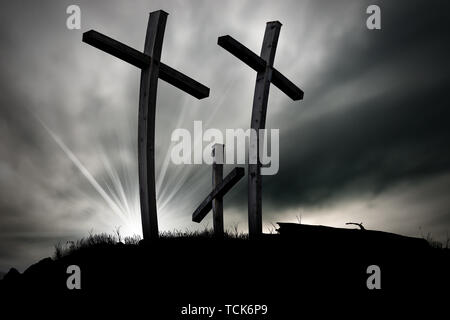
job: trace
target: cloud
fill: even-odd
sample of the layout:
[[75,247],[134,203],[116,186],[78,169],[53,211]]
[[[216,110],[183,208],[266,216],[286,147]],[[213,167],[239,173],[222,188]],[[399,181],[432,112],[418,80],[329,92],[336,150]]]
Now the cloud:
[[[442,237],[450,224],[447,203],[442,196],[448,188],[449,155],[448,98],[448,4],[443,2],[369,1],[259,1],[256,7],[252,1],[230,1],[136,1],[130,6],[121,1],[81,1],[82,31],[70,31],[65,28],[66,8],[71,2],[43,1],[39,3],[10,2],[1,6],[0,38],[2,42],[0,112],[0,270],[15,266],[22,268],[41,256],[50,254],[53,243],[85,236],[89,230],[109,232],[122,223],[32,115],[37,115],[65,143],[103,188],[110,190],[129,211],[139,231],[137,187],[137,117],[139,70],[81,42],[81,32],[94,29],[138,49],[143,47],[148,12],[162,8],[169,13],[162,55],[162,61],[212,88],[210,98],[200,101],[163,82],[159,83],[156,132],[157,176],[165,162],[167,167],[158,191],[159,217],[161,230],[200,227],[190,221],[191,213],[211,188],[209,166],[176,166],[165,161],[170,145],[170,132],[179,127],[190,129],[194,120],[202,120],[205,128],[248,128],[256,73],[216,44],[218,36],[229,34],[258,54],[267,20],[279,20],[283,23],[275,63],[277,68],[305,91],[305,100],[294,103],[275,87],[271,88],[266,127],[280,129],[280,170],[277,176],[264,177],[263,202],[265,223],[294,219],[300,207],[311,223],[337,224],[355,217],[377,228],[412,234],[421,226]],[[238,222],[243,231],[246,225],[246,182],[242,182],[225,197],[225,220],[228,226]],[[365,26],[367,4],[380,4],[382,12],[382,31],[368,31]]]

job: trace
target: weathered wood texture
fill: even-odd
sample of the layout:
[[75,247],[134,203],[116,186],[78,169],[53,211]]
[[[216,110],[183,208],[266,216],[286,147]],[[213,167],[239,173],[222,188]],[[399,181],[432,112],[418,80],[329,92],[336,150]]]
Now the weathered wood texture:
[[[272,83],[292,99],[297,100],[303,99],[303,91],[296,86],[279,72],[273,66],[281,25],[281,23],[277,21],[267,23],[260,56],[254,53],[229,35],[218,38],[218,45],[222,47],[241,60],[257,72],[256,82],[252,109],[251,128],[259,132],[260,129],[265,129],[266,116],[270,85]],[[251,238],[259,237],[262,233],[262,198],[261,194],[262,190],[261,163],[259,157],[259,134],[256,134],[256,141],[250,141],[250,148],[257,151],[257,164],[248,164],[248,204],[249,234]]]
[[[214,190],[218,186],[223,180],[223,162],[224,144],[215,144],[213,148],[213,155],[212,186]],[[212,200],[213,219],[213,223],[214,233],[216,238],[223,238],[224,232],[223,204],[223,197],[217,197]]]
[[93,30],[84,33],[82,41],[91,45],[141,69],[140,91],[139,95],[138,134],[138,155],[140,199],[143,233],[144,240],[158,237],[158,229],[156,195],[155,180],[155,122],[157,87],[159,78],[186,92],[199,99],[209,97],[209,88],[168,66],[160,62],[165,28],[168,14],[160,10],[150,13],[147,29],[144,49],[143,53]]
[[222,182],[215,187],[215,189],[211,191],[209,195],[204,199],[194,212],[192,216],[192,221],[200,223],[203,219],[208,213],[212,208],[212,200],[218,197],[222,197],[242,178],[245,174],[245,169],[241,167],[236,167],[224,178]]
[[[218,45],[225,49],[239,59],[246,63],[246,64],[257,72],[262,71],[266,68],[266,62],[260,57],[247,48],[239,42],[230,36],[226,35],[218,38]],[[293,100],[295,101],[303,99],[304,92],[294,84],[276,69],[272,68],[273,69],[272,76],[272,83]]]
[[156,238],[159,236],[157,216],[156,191],[155,180],[155,152],[154,148],[155,136],[155,121],[157,90],[159,71],[159,65],[167,17],[167,13],[160,11],[150,13],[149,17],[144,48],[144,54],[152,57],[147,67],[141,70],[140,92],[139,97],[138,130],[138,152],[140,199],[143,234],[144,239]]
[[[83,42],[91,45],[120,59],[125,61],[141,69],[145,69],[150,65],[152,58],[148,55],[119,42],[96,31],[92,30],[84,33],[82,38]],[[159,64],[159,78],[182,90],[198,99],[202,99],[209,96],[209,88],[165,64],[161,62]]]
[[[252,111],[251,124],[251,128],[256,130],[265,129],[265,124],[270,85],[272,77],[272,67],[276,51],[281,24],[278,22],[271,22],[267,24],[260,57],[266,62],[266,68],[257,73]],[[248,211],[249,233],[251,237],[259,236],[262,232],[262,186],[261,165],[259,154],[259,134],[256,134],[257,164],[248,164]]]

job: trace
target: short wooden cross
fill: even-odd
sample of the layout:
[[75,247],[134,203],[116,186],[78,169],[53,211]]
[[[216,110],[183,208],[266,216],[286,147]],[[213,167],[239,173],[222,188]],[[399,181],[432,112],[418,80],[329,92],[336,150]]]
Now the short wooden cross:
[[143,234],[143,239],[158,238],[158,227],[155,182],[155,118],[158,78],[163,80],[199,99],[209,97],[209,88],[164,64],[160,60],[167,16],[166,12],[160,10],[150,13],[143,53],[93,30],[83,33],[83,42],[91,45],[141,69],[141,75],[139,101],[138,130],[138,155],[140,200]]
[[213,222],[214,234],[216,238],[223,238],[224,234],[223,209],[223,197],[245,174],[245,170],[241,167],[237,167],[223,179],[224,148],[224,144],[214,144],[212,153],[213,159],[212,185],[213,189],[209,195],[205,199],[197,208],[192,215],[192,220],[197,223],[201,222],[211,209],[213,210]]
[[[251,128],[259,132],[260,129],[265,129],[266,115],[270,84],[272,83],[292,99],[297,100],[303,99],[303,91],[300,89],[273,67],[273,64],[281,26],[281,23],[277,21],[267,23],[260,56],[254,53],[243,45],[228,35],[224,36],[218,38],[218,45],[225,49],[248,65],[257,72],[252,111],[251,124]],[[249,227],[249,236],[253,238],[258,237],[262,232],[262,200],[261,196],[262,188],[261,165],[259,154],[259,134],[256,135],[257,164],[248,164],[248,205]]]

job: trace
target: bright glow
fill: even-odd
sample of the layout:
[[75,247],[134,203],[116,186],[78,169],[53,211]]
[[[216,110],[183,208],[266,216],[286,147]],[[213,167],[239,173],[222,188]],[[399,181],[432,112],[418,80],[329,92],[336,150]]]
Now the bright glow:
[[116,171],[112,167],[109,161],[104,158],[104,163],[106,171],[114,185],[110,186],[108,184],[106,189],[102,187],[90,172],[62,140],[59,136],[54,133],[36,114],[35,116],[38,121],[57,144],[69,159],[104,200],[114,214],[118,216],[123,224],[121,227],[120,232],[125,236],[137,235],[141,234],[140,223],[136,223],[136,216],[139,217],[140,213],[139,206],[136,206],[134,201],[133,205],[129,204],[121,181]]
[[[120,221],[120,232],[123,237],[138,235],[142,236],[138,179],[134,175],[127,167],[116,168],[116,164],[112,162],[110,158],[105,150],[101,150],[102,144],[100,144],[100,150],[99,155],[103,168],[102,173],[106,174],[106,179],[99,182],[74,153],[52,129],[35,113],[30,111],[67,157],[97,192],[111,210],[107,213],[113,213]],[[170,206],[171,202],[179,192],[193,173],[196,178],[201,172],[196,172],[194,166],[179,166],[174,170],[175,174],[167,175],[168,169],[171,164],[170,157],[171,149],[174,143],[170,143],[168,147],[161,167],[157,170],[158,174],[156,181],[158,211],[160,219],[172,212],[178,212],[174,208]],[[221,96],[219,101],[215,105],[214,109],[210,110],[210,116],[205,122],[206,125],[210,124],[218,111],[222,108],[228,93],[233,86],[233,82],[229,82],[225,91]],[[189,100],[185,99],[178,117],[176,127],[181,127],[182,123],[186,116]],[[119,157],[119,165],[126,163],[123,149],[118,147],[114,152],[114,157]],[[195,194],[197,188],[190,188],[183,197],[188,196]],[[117,228],[117,219],[111,219],[111,230]]]

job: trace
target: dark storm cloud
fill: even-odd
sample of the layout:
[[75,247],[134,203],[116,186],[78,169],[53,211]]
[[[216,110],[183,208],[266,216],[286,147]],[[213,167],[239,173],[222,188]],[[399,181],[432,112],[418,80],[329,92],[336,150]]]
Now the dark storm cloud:
[[[148,12],[164,8],[169,13],[162,56],[163,61],[209,86],[212,94],[208,99],[199,101],[163,82],[159,86],[157,117],[157,171],[161,174],[158,200],[161,230],[199,227],[189,221],[191,212],[210,188],[210,168],[206,166],[173,165],[167,155],[172,130],[180,127],[192,130],[193,120],[202,120],[205,128],[248,128],[256,73],[216,44],[218,35],[230,34],[254,51],[259,52],[266,21],[279,20],[283,23],[275,63],[276,67],[305,91],[305,100],[294,103],[272,85],[266,127],[280,129],[280,171],[276,176],[264,177],[264,217],[266,222],[293,218],[298,207],[304,208],[317,223],[331,223],[354,217],[371,223],[374,227],[412,234],[418,225],[442,235],[450,225],[448,210],[450,204],[445,195],[449,185],[448,73],[449,67],[448,21],[449,3],[442,1],[361,1],[259,1],[256,7],[253,1],[231,1],[134,1],[81,1],[82,31],[70,31],[65,28],[66,8],[72,1],[19,1],[2,3],[0,25],[1,56],[0,95],[0,270],[16,265],[22,268],[42,256],[51,254],[53,244],[86,235],[89,230],[109,232],[122,222],[42,126],[37,117],[70,149],[102,187],[122,197],[115,181],[119,180],[132,212],[137,204],[136,138],[139,70],[81,42],[81,32],[95,29],[138,49],[143,47]],[[242,181],[225,199],[226,224],[239,222],[245,232],[246,208],[246,182]],[[370,31],[365,28],[366,7],[377,2],[382,9],[382,31]],[[398,223],[384,213],[410,224]]]
[[[274,213],[290,209],[322,207],[328,202],[343,201],[368,195],[372,198],[403,182],[420,185],[427,180],[450,171],[450,152],[448,146],[450,141],[449,80],[450,64],[447,57],[450,52],[448,39],[450,35],[447,25],[449,4],[439,1],[430,3],[381,2],[382,14],[382,31],[368,31],[362,23],[355,27],[351,35],[347,33],[327,48],[330,57],[319,69],[313,82],[306,79],[305,100],[293,107],[286,103],[268,106],[278,110],[273,120],[268,120],[272,128],[280,128],[280,170],[277,175],[264,177],[263,202],[269,217],[279,220]],[[445,210],[441,204],[428,202],[424,215],[437,208],[440,213],[438,222],[434,221],[434,227],[448,229],[450,222],[449,201],[445,201]],[[241,209],[245,209],[245,185],[241,187],[237,200]],[[446,189],[441,186],[434,190],[436,195],[446,193]],[[341,223],[347,221],[344,213]]]
[[[434,6],[424,2],[414,5],[396,2],[396,6],[381,4],[383,15],[383,30],[376,35],[364,29],[363,34],[343,39],[343,46],[334,50],[338,53],[325,65],[324,84],[306,94],[305,109],[310,106],[315,98],[349,81],[357,85],[357,81],[367,82],[364,78],[373,76],[372,86],[383,86],[383,81],[391,85],[379,94],[360,101],[352,102],[355,96],[364,95],[364,92],[354,91],[345,106],[325,111],[321,116],[281,132],[281,171],[276,177],[267,178],[266,195],[278,206],[287,206],[299,202],[311,205],[320,203],[325,199],[341,192],[342,188],[348,184],[353,184],[352,195],[356,192],[379,192],[397,182],[445,172],[450,168],[450,151],[447,146],[450,140],[450,128],[448,124],[450,113],[448,106],[450,84],[448,71],[450,66],[447,57],[450,52],[446,14],[449,5],[437,1]],[[295,143],[282,143],[295,136]],[[302,112],[301,107],[296,111],[301,118]],[[377,75],[378,70],[384,70],[384,74]],[[370,86],[361,90],[373,90]],[[298,179],[291,179],[294,173]],[[325,108],[317,104],[317,108]]]
[[267,178],[267,195],[278,207],[287,206],[300,202],[310,205],[320,203],[327,198],[341,192],[342,188],[348,184],[354,183],[354,192],[380,192],[391,185],[402,180],[412,180],[423,176],[445,172],[449,169],[450,155],[447,147],[450,136],[448,124],[449,115],[447,93],[450,88],[447,84],[443,83],[423,91],[417,96],[406,92],[404,96],[396,97],[382,96],[348,108],[342,112],[333,112],[307,124],[300,130],[290,130],[279,139],[296,137],[296,144],[292,145],[282,144],[281,154],[286,155],[281,161],[281,169],[277,176]]

